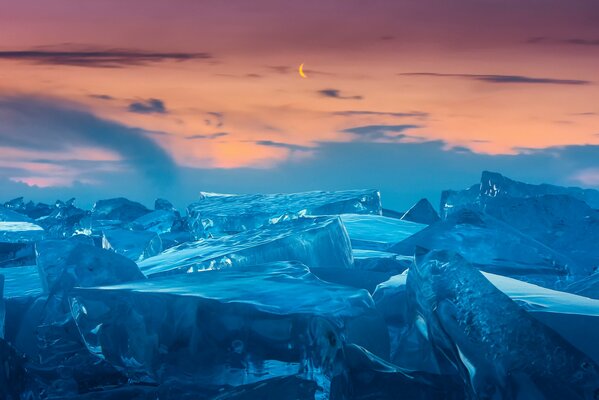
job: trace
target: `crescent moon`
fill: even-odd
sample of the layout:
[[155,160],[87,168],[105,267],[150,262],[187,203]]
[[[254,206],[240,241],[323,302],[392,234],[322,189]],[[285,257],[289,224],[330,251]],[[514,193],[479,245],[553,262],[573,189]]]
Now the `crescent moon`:
[[304,64],[302,64],[304,63],[300,64],[299,68],[298,72],[299,70],[299,75],[303,78],[307,78],[307,77],[304,72],[303,69]]

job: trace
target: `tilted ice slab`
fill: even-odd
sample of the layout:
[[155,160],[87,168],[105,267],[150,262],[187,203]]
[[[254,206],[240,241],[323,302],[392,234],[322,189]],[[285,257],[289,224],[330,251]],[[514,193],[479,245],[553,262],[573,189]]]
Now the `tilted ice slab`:
[[558,333],[576,347],[592,358],[599,365],[599,344],[594,340],[589,340],[589,337],[599,337],[599,301],[568,293],[548,289],[507,277],[483,272],[484,276],[495,286],[535,317]]
[[352,245],[353,249],[379,250],[384,251],[393,245],[409,237],[425,228],[427,225],[376,215],[345,214],[340,216],[343,223],[348,232]]
[[578,266],[575,262],[506,224],[487,215],[468,210],[462,210],[451,215],[445,220],[430,226],[387,250],[406,255],[413,255],[416,248],[421,247],[429,249],[443,249],[456,251],[476,266],[485,271],[515,277],[528,281],[542,283],[553,287],[559,280],[564,280],[569,276],[584,276],[585,270]]
[[412,327],[419,331],[432,344],[435,357],[449,363],[462,378],[466,386],[479,398],[546,398],[591,399],[599,393],[599,367],[590,359],[560,336],[533,317],[487,280],[478,270],[457,254],[444,250],[417,254],[413,268],[409,270],[406,288]]
[[212,239],[202,239],[198,241],[185,243],[169,249],[158,255],[139,262],[140,269],[148,276],[153,276],[201,271],[207,269],[217,269],[257,264],[274,261],[294,260],[302,262],[311,268],[328,267],[353,268],[352,251],[348,235],[338,217],[306,217],[269,225],[259,229],[250,230],[233,235]]
[[131,377],[146,376],[155,381],[163,381],[173,376],[189,376],[197,383],[240,385],[273,377],[301,373],[310,378],[324,379],[336,374],[333,365],[344,342],[354,342],[385,358],[388,353],[388,341],[385,327],[367,292],[327,283],[318,279],[303,265],[291,261],[238,268],[162,277],[126,284],[94,288],[77,288],[72,292],[71,309],[81,333],[90,351],[126,372]]
[[[558,333],[576,347],[599,364],[599,345],[594,341],[587,338],[599,336],[599,301],[580,296],[545,288],[508,277],[483,272],[482,274],[498,289],[507,295],[530,314]],[[409,270],[401,275],[397,275],[378,285],[373,294],[373,298],[377,308],[383,315],[389,328],[390,333],[392,360],[400,345],[399,338],[407,327],[407,313],[406,282]]]
[[484,207],[486,201],[491,198],[529,198],[547,195],[566,195],[585,202],[594,209],[599,209],[599,191],[591,189],[585,189],[574,187],[564,187],[546,184],[536,185],[515,181],[495,172],[483,171],[480,183],[461,191],[447,190],[442,193],[441,198],[441,209],[440,213],[442,218],[463,207],[472,207],[472,205],[476,205],[480,207]]
[[107,229],[102,231],[102,248],[111,250],[134,261],[140,261],[156,255],[162,252],[163,248],[162,242],[160,237],[157,233],[150,231],[135,231],[124,229]]
[[525,198],[497,197],[487,199],[483,207],[486,213],[505,222],[537,240],[562,253],[567,255],[582,265],[587,266],[585,275],[589,275],[594,267],[599,267],[599,216],[599,211],[593,209],[583,201],[567,195],[544,195],[542,196]]
[[192,204],[188,207],[189,223],[197,238],[203,237],[230,234],[260,227],[274,221],[310,215],[367,214],[381,215],[382,210],[380,194],[377,190],[349,190],[347,191],[328,192],[318,191],[301,193],[283,194],[226,195],[220,194],[203,193],[201,200]]

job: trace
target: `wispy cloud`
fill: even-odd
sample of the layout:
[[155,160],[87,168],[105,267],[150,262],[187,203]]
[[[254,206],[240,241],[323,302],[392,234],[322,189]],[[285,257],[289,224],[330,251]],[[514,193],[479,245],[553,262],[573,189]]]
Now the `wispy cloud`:
[[142,114],[166,114],[167,110],[165,105],[163,101],[159,99],[152,98],[147,100],[137,101],[129,104],[128,109],[130,112]]
[[329,89],[323,89],[318,91],[317,93],[322,96],[325,97],[338,99],[349,100],[359,100],[363,99],[363,96],[359,95],[355,95],[351,96],[342,95],[340,90],[336,89],[332,89],[328,88]]
[[280,142],[273,141],[269,140],[259,140],[253,142],[258,145],[270,147],[281,148],[286,149],[292,151],[311,151],[315,149],[308,146],[304,146],[295,144]]
[[438,73],[428,72],[412,72],[408,73],[400,73],[399,76],[432,77],[442,77],[461,78],[496,84],[542,84],[565,85],[587,85],[591,83],[591,81],[574,79],[563,79],[540,77],[535,77],[516,75],[470,74]]
[[176,166],[168,153],[147,135],[146,131],[101,118],[75,104],[58,99],[32,96],[0,96],[0,114],[3,120],[0,130],[0,147],[12,148],[14,152],[20,151],[37,153],[41,152],[54,153],[62,156],[79,147],[108,151],[118,155],[124,164],[135,170],[143,173],[159,183],[166,184],[174,178]]
[[423,119],[429,117],[429,113],[417,111],[403,112],[381,112],[377,111],[357,110],[346,110],[344,111],[338,111],[333,113],[333,115],[350,117],[353,116],[387,116],[401,118],[421,118]]
[[420,125],[408,124],[403,124],[401,125],[368,125],[344,129],[341,132],[350,134],[355,136],[356,139],[360,141],[399,141],[408,138],[421,138],[417,136],[407,135],[403,133],[408,130],[420,128],[422,127]]
[[230,134],[227,132],[215,132],[217,133],[207,134],[198,134],[186,137],[187,140],[211,140],[216,139],[227,136]]
[[214,126],[218,128],[221,128],[224,124],[224,113],[220,112],[216,112],[212,111],[213,112],[208,112],[206,113],[207,117],[203,120],[207,126]]
[[582,46],[599,46],[599,39],[577,38],[563,38],[537,37],[533,37],[526,42],[534,44],[564,44]]
[[116,99],[112,96],[104,94],[92,94],[88,96],[95,99],[110,101]]
[[23,50],[0,51],[0,60],[20,61],[44,65],[58,65],[99,68],[121,68],[129,66],[138,66],[167,61],[182,61],[211,59],[212,55],[208,53],[176,52],[156,52],[133,49],[77,48],[70,46],[62,46],[58,47],[47,47]]

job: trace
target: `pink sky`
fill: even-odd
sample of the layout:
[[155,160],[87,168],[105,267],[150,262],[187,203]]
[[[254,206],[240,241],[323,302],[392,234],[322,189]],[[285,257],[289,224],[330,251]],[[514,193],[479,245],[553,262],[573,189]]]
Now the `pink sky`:
[[[448,146],[463,146],[480,153],[513,154],[521,149],[577,144],[599,144],[599,90],[599,6],[589,1],[368,1],[175,1],[171,2],[117,1],[86,2],[59,0],[51,2],[23,1],[0,5],[0,95],[16,94],[58,99],[83,107],[99,117],[135,127],[168,134],[151,136],[182,166],[207,167],[272,166],[291,157],[310,158],[310,148],[323,141],[346,142],[358,137],[343,131],[361,126],[416,125],[401,131],[407,141],[444,140]],[[168,60],[108,68],[84,62],[77,66],[65,65],[65,54],[90,51],[107,52],[116,48],[133,52],[207,54],[211,57],[180,61]],[[164,111],[132,113],[132,103],[146,104],[150,98],[162,101]],[[56,60],[24,54],[30,50],[62,53]],[[369,141],[394,141],[398,132],[368,137]],[[304,62],[309,78],[303,80],[296,70]],[[64,173],[60,179],[45,181],[50,183],[68,181],[73,174]],[[81,149],[73,145],[70,156],[81,157]],[[25,153],[19,162],[26,169],[31,169]],[[10,146],[0,144],[2,154],[11,153]],[[338,96],[321,94],[328,89],[337,90]],[[437,75],[400,75],[408,73],[431,73]],[[114,156],[96,152],[107,160]]]

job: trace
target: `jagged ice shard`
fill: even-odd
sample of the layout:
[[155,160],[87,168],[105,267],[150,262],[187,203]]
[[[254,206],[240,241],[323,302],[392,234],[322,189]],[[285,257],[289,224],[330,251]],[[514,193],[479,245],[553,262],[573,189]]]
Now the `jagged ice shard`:
[[416,326],[432,345],[435,357],[448,363],[463,380],[473,396],[480,398],[547,398],[592,399],[599,395],[599,366],[555,332],[532,317],[486,279],[478,270],[457,254],[446,251],[431,251],[419,250],[415,262],[408,275],[407,288],[412,323]]

